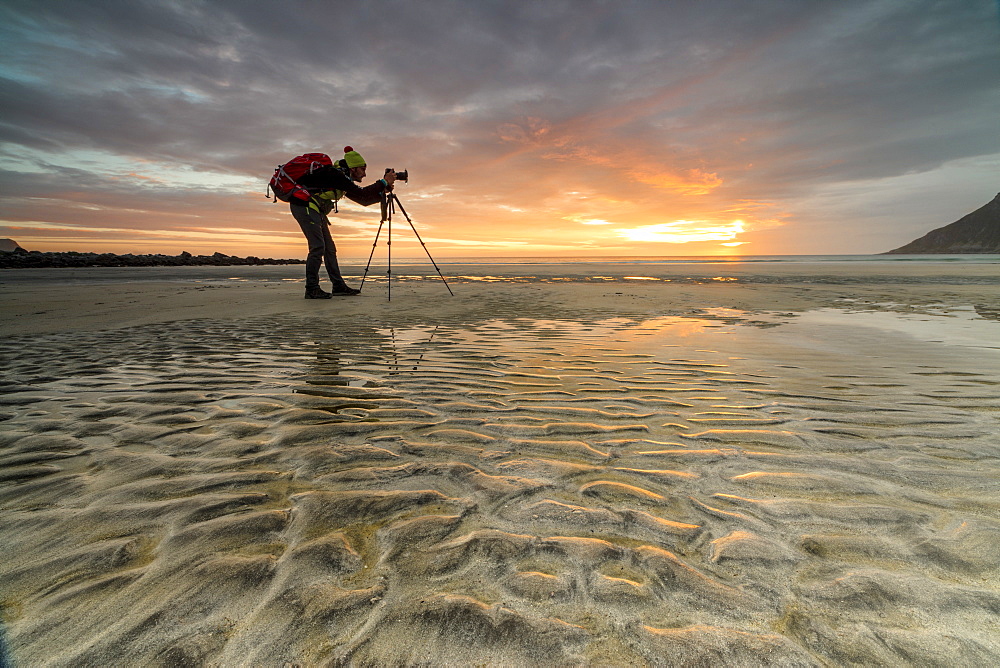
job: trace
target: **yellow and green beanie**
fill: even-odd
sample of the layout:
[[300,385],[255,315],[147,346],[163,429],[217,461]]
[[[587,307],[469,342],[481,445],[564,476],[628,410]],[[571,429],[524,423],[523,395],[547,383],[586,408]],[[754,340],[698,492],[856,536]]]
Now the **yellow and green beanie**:
[[344,149],[345,154],[344,159],[348,167],[351,168],[366,166],[366,161],[361,155],[350,146],[345,146]]

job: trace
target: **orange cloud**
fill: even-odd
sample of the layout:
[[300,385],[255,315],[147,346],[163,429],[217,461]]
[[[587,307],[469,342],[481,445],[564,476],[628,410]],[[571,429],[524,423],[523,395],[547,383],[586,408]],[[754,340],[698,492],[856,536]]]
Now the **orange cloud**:
[[622,169],[625,176],[635,182],[642,183],[658,189],[673,191],[688,195],[700,195],[707,194],[722,185],[723,181],[717,174],[705,172],[699,168],[679,169],[672,169],[658,160],[651,158],[640,150],[617,146],[612,149],[599,149],[578,143],[563,138],[554,148],[543,154],[543,158],[561,161],[574,161],[579,163],[611,169]]
[[679,174],[666,171],[652,172],[632,169],[626,172],[627,176],[636,181],[661,189],[675,191],[690,195],[702,195],[710,193],[716,188],[722,185],[723,181],[714,173],[706,173],[699,169],[690,169]]

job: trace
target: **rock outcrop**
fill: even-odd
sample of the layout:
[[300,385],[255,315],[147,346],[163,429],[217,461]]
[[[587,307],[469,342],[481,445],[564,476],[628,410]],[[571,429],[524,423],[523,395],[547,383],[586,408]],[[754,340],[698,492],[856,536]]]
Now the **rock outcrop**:
[[16,241],[8,238],[3,238],[5,239],[0,239],[0,253],[7,253],[14,252],[19,250],[23,251],[23,250]]
[[1000,253],[1000,192],[991,202],[953,223],[934,230],[919,238],[903,246],[890,251],[884,254],[989,254]]
[[223,266],[246,265],[279,265],[302,264],[306,261],[299,259],[275,259],[250,256],[245,258],[227,255],[217,252],[209,256],[183,252],[175,256],[156,254],[135,255],[131,254],[118,255],[110,253],[53,252],[27,251],[11,240],[3,240],[10,241],[15,247],[11,251],[0,253],[0,268],[43,268],[114,267],[169,266],[197,266],[206,265]]

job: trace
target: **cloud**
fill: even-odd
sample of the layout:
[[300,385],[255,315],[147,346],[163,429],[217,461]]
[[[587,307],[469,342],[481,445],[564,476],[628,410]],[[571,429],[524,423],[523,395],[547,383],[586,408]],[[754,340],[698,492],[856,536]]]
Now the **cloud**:
[[[274,166],[300,152],[356,145],[374,167],[408,168],[414,177],[400,191],[421,221],[441,231],[440,238],[513,249],[570,245],[573,251],[629,241],[624,233],[681,219],[721,229],[740,218],[748,234],[770,230],[772,244],[822,220],[813,242],[850,253],[851,230],[869,230],[872,214],[860,204],[824,214],[825,193],[842,188],[889,188],[906,175],[929,174],[927,191],[899,199],[899,222],[882,222],[904,237],[927,211],[926,198],[949,201],[956,218],[994,196],[969,179],[957,180],[952,164],[1000,155],[995,109],[1000,107],[1000,25],[995,4],[962,0],[899,2],[895,0],[759,0],[751,10],[739,0],[666,3],[551,0],[544,3],[443,1],[362,3],[290,2],[268,12],[240,0],[139,2],[112,0],[100,2],[7,3],[0,7],[0,37],[6,46],[0,65],[0,221],[64,223],[141,230],[133,212],[158,229],[182,229],[193,215],[212,219],[224,244],[225,230],[289,228],[288,213],[257,198]],[[340,216],[348,244],[378,213],[347,205]],[[137,247],[151,242],[136,231]]]

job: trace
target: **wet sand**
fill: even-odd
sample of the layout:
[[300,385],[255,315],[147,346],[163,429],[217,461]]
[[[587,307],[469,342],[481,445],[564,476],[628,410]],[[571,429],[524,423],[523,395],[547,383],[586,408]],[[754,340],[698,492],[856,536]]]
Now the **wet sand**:
[[230,276],[223,271],[0,273],[0,370],[0,603],[8,651],[16,665],[992,665],[1000,661],[1000,446],[1000,311],[997,267],[885,266],[628,269],[582,265],[568,268],[478,267],[448,272],[452,298],[434,273],[403,270],[388,303],[384,279],[367,283],[363,297],[303,301],[296,271]]

